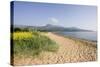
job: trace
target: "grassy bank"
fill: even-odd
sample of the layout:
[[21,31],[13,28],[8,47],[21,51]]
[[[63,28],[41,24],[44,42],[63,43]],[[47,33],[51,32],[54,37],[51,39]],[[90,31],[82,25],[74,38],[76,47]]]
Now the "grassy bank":
[[35,32],[14,32],[13,35],[13,42],[14,40],[13,44],[14,48],[13,47],[14,51],[14,56],[29,56],[27,57],[31,56],[35,56],[41,54],[39,53],[43,51],[47,51],[56,52],[58,49],[58,44],[57,46],[56,42],[53,41],[46,36],[42,35],[41,36],[41,32],[37,32],[33,31]]

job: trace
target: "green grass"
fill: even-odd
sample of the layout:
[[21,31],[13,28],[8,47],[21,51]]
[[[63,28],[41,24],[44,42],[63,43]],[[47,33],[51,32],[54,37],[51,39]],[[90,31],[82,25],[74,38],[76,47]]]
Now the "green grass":
[[56,42],[53,41],[46,36],[40,34],[40,32],[33,32],[33,34],[32,32],[33,36],[34,37],[30,38],[22,39],[24,38],[20,39],[15,39],[14,42],[13,47],[14,45],[14,55],[23,56],[21,55],[32,56],[39,55],[42,51],[46,51],[55,52],[57,51],[59,47],[56,43]]

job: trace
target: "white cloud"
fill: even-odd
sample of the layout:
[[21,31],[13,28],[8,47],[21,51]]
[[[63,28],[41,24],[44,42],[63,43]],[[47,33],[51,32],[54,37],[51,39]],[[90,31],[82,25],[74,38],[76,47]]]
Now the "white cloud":
[[52,23],[58,23],[59,21],[59,20],[53,17],[50,17],[52,18],[48,18],[50,19]]

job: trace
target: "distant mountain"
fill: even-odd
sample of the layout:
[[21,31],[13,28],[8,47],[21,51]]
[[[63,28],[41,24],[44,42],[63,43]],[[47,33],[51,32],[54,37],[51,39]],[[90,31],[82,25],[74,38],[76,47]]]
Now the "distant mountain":
[[76,31],[92,31],[90,30],[86,30],[75,27],[64,27],[56,25],[48,24],[44,26],[33,26],[21,25],[14,25],[14,28],[18,27],[19,28],[27,28],[36,29],[42,31],[71,31],[69,32]]

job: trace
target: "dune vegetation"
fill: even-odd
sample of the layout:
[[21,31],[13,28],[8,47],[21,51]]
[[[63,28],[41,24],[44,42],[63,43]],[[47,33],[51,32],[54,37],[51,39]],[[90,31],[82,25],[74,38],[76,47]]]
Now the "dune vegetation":
[[13,35],[13,47],[14,45],[13,52],[14,50],[13,54],[14,52],[14,56],[18,56],[16,57],[20,56],[18,57],[23,56],[33,56],[33,57],[40,54],[42,51],[46,51],[55,52],[58,50],[58,44],[57,46],[56,42],[53,41],[46,36],[41,34],[43,33],[42,32],[36,31],[16,31],[12,33]]

